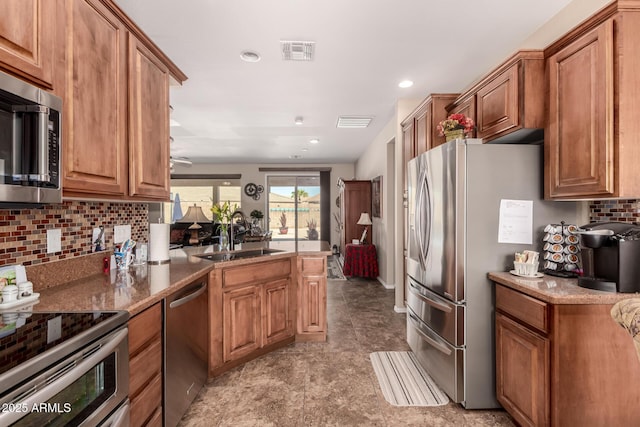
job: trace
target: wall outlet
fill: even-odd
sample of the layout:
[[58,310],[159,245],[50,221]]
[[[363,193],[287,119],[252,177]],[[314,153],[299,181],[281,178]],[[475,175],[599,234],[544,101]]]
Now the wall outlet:
[[62,327],[61,323],[62,319],[60,315],[54,318],[47,321],[47,344],[52,342],[61,338],[61,331]]
[[114,226],[114,244],[118,244],[123,242],[126,240],[131,238],[131,225],[122,225],[118,226]]
[[58,229],[51,229],[47,230],[47,253],[53,253],[61,251],[61,229],[57,228]]

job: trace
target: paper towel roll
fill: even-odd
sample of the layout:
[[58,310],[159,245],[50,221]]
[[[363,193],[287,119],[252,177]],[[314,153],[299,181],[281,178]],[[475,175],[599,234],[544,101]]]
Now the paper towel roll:
[[160,263],[169,261],[170,228],[170,224],[157,224],[151,223],[149,226],[149,240],[148,261],[151,263]]

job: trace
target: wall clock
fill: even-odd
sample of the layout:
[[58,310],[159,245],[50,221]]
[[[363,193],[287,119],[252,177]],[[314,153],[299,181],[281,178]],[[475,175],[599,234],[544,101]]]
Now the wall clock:
[[247,196],[251,197],[255,200],[259,200],[260,198],[260,194],[264,191],[264,187],[261,185],[257,185],[253,183],[249,183],[244,186],[244,191]]

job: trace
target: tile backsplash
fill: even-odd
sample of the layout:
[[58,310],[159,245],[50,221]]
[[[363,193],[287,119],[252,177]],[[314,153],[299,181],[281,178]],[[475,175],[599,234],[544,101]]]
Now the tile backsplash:
[[640,200],[632,199],[623,199],[619,200],[605,200],[591,201],[589,204],[589,218],[590,222],[607,222],[611,221],[626,222],[640,222]]
[[[66,201],[60,205],[48,205],[41,209],[20,209],[0,210],[0,266],[13,264],[34,265],[90,254],[92,249],[91,241],[93,228],[101,225],[105,225],[106,247],[107,251],[113,249],[113,226],[131,224],[132,239],[141,242],[148,242],[148,216],[149,208],[147,203]],[[589,202],[589,222],[617,221],[624,222],[640,222],[640,200],[632,199],[622,200],[602,200]],[[46,229],[60,228],[62,232],[62,251],[47,255]]]
[[[146,242],[148,237],[148,203],[66,201],[59,205],[48,205],[40,209],[0,209],[0,266],[14,264],[33,265],[91,254],[92,248],[91,240],[93,228],[101,225],[105,227],[105,245],[107,250],[113,250],[113,226],[131,224],[131,238],[136,241]],[[61,228],[62,240],[61,252],[47,253],[47,229]]]

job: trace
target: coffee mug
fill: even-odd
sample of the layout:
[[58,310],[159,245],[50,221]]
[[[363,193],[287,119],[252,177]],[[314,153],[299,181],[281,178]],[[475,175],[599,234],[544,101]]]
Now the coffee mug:
[[26,282],[22,282],[17,285],[18,289],[18,299],[25,298],[31,296],[33,293],[33,286],[32,282],[28,281]]
[[5,286],[2,290],[2,299],[3,303],[8,303],[17,300],[18,296],[18,289],[16,285],[7,285],[9,286]]

